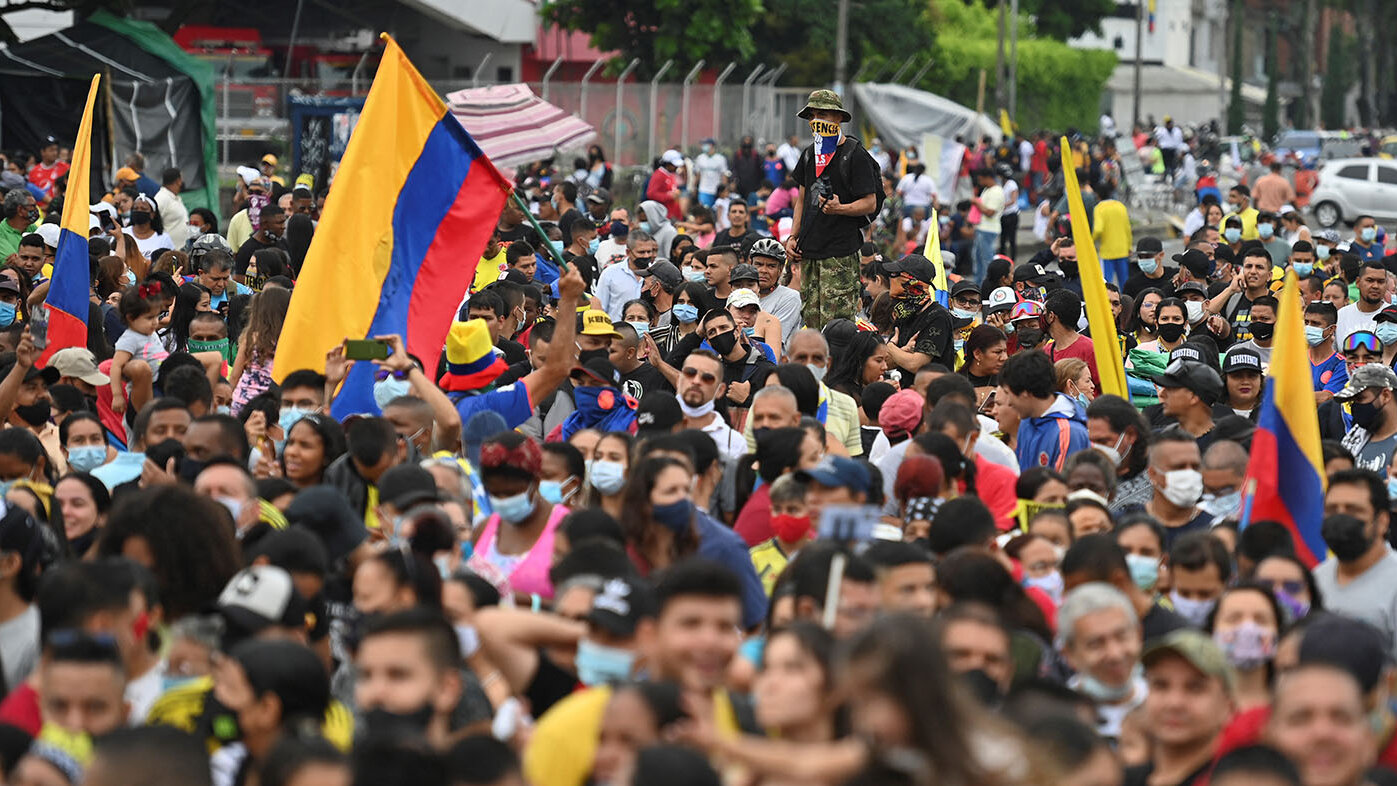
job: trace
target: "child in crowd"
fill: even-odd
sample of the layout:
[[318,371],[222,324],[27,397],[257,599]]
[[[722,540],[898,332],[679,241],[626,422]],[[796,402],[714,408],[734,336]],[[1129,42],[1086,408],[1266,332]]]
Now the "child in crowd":
[[[123,293],[119,302],[119,311],[127,327],[116,345],[110,372],[113,395],[112,410],[119,414],[124,413],[128,402],[126,383],[130,383],[130,402],[138,412],[152,396],[152,381],[161,363],[169,354],[156,332],[158,319],[157,306],[161,286],[157,281],[128,289]],[[133,358],[144,362],[132,363]]]
[[780,476],[773,484],[770,491],[771,507],[771,523],[775,536],[751,548],[750,553],[754,568],[767,594],[770,595],[777,579],[785,568],[787,563],[805,543],[811,539],[814,533],[813,525],[805,504],[805,486],[791,474]]

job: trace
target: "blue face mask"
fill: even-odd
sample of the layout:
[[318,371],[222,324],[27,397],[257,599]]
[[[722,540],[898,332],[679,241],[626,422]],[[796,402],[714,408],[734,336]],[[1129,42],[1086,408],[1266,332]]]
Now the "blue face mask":
[[579,680],[587,686],[592,686],[615,682],[622,682],[629,678],[635,659],[635,653],[626,650],[597,644],[586,638],[579,640],[575,663]]
[[743,328],[743,334],[748,337],[753,337],[755,334],[755,326],[748,326]]
[[1303,278],[1310,276],[1313,272],[1314,267],[1313,263],[1304,262],[1304,263],[1297,262],[1292,265],[1295,272],[1298,277]]
[[1387,485],[1389,499],[1397,499],[1397,477],[1388,478]]
[[509,524],[517,524],[525,520],[533,513],[535,506],[534,498],[530,490],[519,494],[504,498],[487,495],[492,509],[505,522]]
[[554,505],[564,504],[573,493],[565,495],[562,490],[565,485],[573,480],[575,476],[570,476],[562,481],[540,480],[538,489],[540,496],[547,502]]
[[625,484],[624,469],[619,462],[597,460],[592,462],[589,469],[591,485],[604,495],[611,496],[619,493]]
[[135,286],[137,282],[137,278],[133,271],[127,270],[125,274],[125,279],[128,286]]
[[1242,230],[1234,227],[1225,229],[1223,234],[1226,240],[1230,243],[1236,243],[1241,239]]
[[558,258],[561,258],[563,253],[563,245],[561,241],[549,241]]
[[1385,347],[1393,345],[1397,340],[1397,323],[1384,322],[1377,324],[1374,332]]
[[647,221],[640,221],[640,230],[650,235],[651,231],[651,224]]
[[1126,559],[1131,578],[1135,585],[1144,592],[1152,592],[1157,584],[1159,567],[1159,560],[1144,555],[1134,554],[1127,554]]
[[687,281],[694,282],[705,282],[705,276],[704,271],[686,270],[684,274]]
[[1141,272],[1146,275],[1152,275],[1158,269],[1159,265],[1158,260],[1153,257],[1146,257],[1138,260],[1137,264]]
[[[282,430],[284,435],[289,435],[292,426],[306,415],[313,412],[310,410],[306,410],[295,407],[284,407],[280,412],[278,423]],[[277,450],[280,451],[280,445]]]
[[698,318],[697,308],[693,304],[687,303],[678,303],[673,306],[672,313],[676,320],[682,323],[695,323]]
[[1317,346],[1324,341],[1324,328],[1308,325],[1305,328],[1305,334],[1308,345],[1312,347]]
[[15,305],[8,303],[0,303],[0,327],[8,327],[14,323],[17,315],[17,310]]
[[1274,236],[1274,226],[1268,223],[1262,223],[1257,226],[1259,237],[1263,240],[1268,240]]
[[105,463],[107,452],[106,445],[94,445],[71,448],[68,452],[68,464],[75,470],[83,472],[90,472],[95,468]]
[[1360,236],[1365,243],[1372,242],[1376,237],[1376,227],[1366,227],[1361,230]]
[[656,522],[677,534],[685,532],[692,526],[694,514],[694,506],[692,501],[686,498],[682,498],[675,502],[664,505],[652,506],[652,516]]
[[632,321],[627,321],[627,324],[634,328],[638,336],[644,336],[649,332],[650,326],[648,322]]
[[601,242],[599,237],[594,237],[589,243],[588,248],[590,254],[595,254],[597,251]]
[[227,415],[231,415],[231,407],[228,405],[217,405],[216,410],[217,414]]
[[1329,258],[1331,251],[1330,247],[1326,245],[1316,245],[1316,255],[1319,260],[1326,260]]
[[957,319],[972,319],[977,316],[977,312],[972,311],[955,307],[954,306],[951,310],[952,315]]
[[411,385],[406,379],[398,379],[391,375],[385,379],[374,383],[373,390],[373,397],[380,410],[387,406],[389,402],[399,397],[409,395],[411,391]]

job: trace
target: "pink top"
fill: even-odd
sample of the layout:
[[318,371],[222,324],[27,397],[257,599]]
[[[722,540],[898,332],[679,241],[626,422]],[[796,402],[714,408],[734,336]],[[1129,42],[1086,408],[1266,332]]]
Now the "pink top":
[[486,576],[503,574],[509,586],[499,589],[516,593],[536,594],[545,599],[553,599],[553,590],[548,574],[552,561],[554,536],[559,523],[571,511],[563,505],[554,505],[544,529],[528,552],[523,555],[505,555],[504,565],[490,559],[495,552],[494,541],[501,520],[498,514],[492,514],[487,521],[466,565]]

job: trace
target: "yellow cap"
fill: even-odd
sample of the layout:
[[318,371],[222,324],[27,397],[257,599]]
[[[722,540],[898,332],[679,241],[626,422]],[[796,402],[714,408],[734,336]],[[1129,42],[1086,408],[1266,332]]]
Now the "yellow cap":
[[583,315],[583,335],[602,336],[617,338],[621,338],[620,334],[615,330],[612,322],[606,312],[598,309],[587,309]]
[[126,180],[135,181],[139,179],[139,174],[133,169],[129,167],[123,167],[118,170],[116,177],[117,181],[122,181]]
[[261,162],[270,164],[274,167],[278,165],[278,160],[276,156],[272,154],[268,153],[262,157]]

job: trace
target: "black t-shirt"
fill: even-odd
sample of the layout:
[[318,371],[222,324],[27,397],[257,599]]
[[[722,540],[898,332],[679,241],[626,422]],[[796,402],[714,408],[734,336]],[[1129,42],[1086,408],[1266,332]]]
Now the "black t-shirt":
[[[949,311],[938,303],[931,301],[922,311],[895,324],[895,344],[900,348],[916,337],[912,352],[929,356],[932,363],[939,363],[949,368],[954,368],[955,360],[953,319]],[[910,385],[911,377],[909,370],[903,369],[903,385]]]
[[864,217],[827,215],[820,211],[821,198],[819,192],[823,190],[838,196],[842,203],[851,203],[881,188],[879,167],[876,162],[855,137],[845,137],[818,179],[815,174],[814,144],[807,146],[802,152],[793,175],[795,182],[804,188],[805,199],[801,225],[798,231],[798,245],[803,256],[809,259],[822,259],[848,256],[857,252],[863,242],[862,228],[868,224]]
[[1149,278],[1137,270],[1128,277],[1123,293],[1138,301],[1139,293],[1150,288],[1159,289],[1163,298],[1169,298],[1174,296],[1174,288],[1171,276],[1165,274],[1156,279]]
[[502,244],[507,245],[515,241],[524,240],[534,234],[531,227],[526,223],[522,223],[511,230],[507,230],[497,227],[498,235]]
[[644,394],[658,390],[671,390],[666,380],[656,367],[647,362],[643,362],[630,372],[622,374],[622,381],[621,390],[626,394],[637,400],[641,399]]
[[1147,644],[1173,631],[1189,627],[1188,622],[1178,614],[1156,602],[1151,604],[1151,608],[1141,621],[1142,635],[1142,640]]
[[752,243],[761,237],[749,227],[746,232],[739,234],[733,234],[731,228],[718,233],[710,246],[720,246],[733,245],[741,248],[743,258],[745,259]]
[[561,668],[549,658],[545,650],[537,649],[538,663],[533,679],[525,689],[524,694],[528,700],[530,713],[539,718],[546,710],[572,693],[578,685],[578,678]]
[[502,336],[496,343],[496,347],[503,353],[503,358],[508,365],[513,365],[522,362],[527,363],[528,359],[526,351],[522,344]]
[[[245,274],[254,253],[267,248],[277,248],[290,254],[284,238],[278,238],[274,243],[263,243],[254,235],[248,238],[240,247],[235,257],[235,274],[241,276]],[[265,271],[259,271],[259,276],[266,277]]]
[[[1147,786],[1153,773],[1155,763],[1151,762],[1126,768],[1124,772],[1123,786]],[[1211,772],[1213,762],[1209,760],[1196,770],[1188,775],[1174,786],[1191,786],[1201,780],[1206,780],[1206,775]]]

